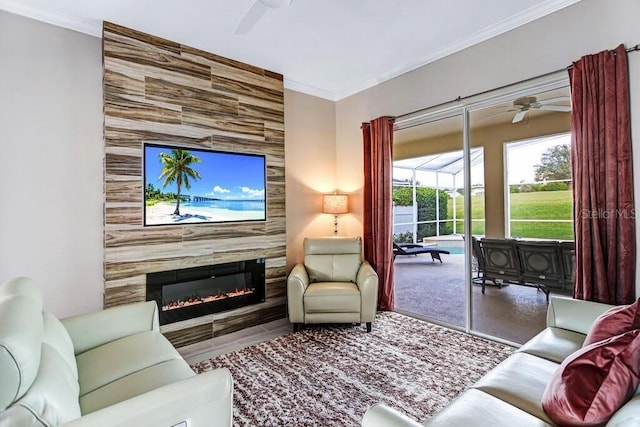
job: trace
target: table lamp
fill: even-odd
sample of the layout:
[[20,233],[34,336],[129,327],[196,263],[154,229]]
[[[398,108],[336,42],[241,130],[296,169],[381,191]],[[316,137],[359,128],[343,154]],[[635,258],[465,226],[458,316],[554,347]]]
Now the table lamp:
[[348,195],[344,194],[324,194],[323,197],[323,204],[322,213],[334,214],[334,236],[337,236],[338,232],[338,215],[348,213]]

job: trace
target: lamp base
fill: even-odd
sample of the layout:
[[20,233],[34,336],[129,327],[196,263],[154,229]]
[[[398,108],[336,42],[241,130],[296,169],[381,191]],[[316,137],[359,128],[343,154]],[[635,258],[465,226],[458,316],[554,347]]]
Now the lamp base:
[[338,234],[338,215],[334,215],[334,236],[337,236]]

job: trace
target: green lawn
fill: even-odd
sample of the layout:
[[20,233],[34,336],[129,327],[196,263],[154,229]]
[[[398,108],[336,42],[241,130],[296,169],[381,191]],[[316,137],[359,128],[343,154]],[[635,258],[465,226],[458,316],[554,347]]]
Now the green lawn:
[[[559,239],[573,240],[573,222],[561,223],[538,222],[542,219],[551,220],[572,220],[572,207],[570,191],[542,191],[540,192],[518,193],[511,193],[511,220],[530,220],[526,222],[511,222],[511,236],[518,237]],[[473,220],[484,219],[484,195],[476,195],[471,198],[472,209],[471,213]],[[461,233],[463,229],[463,197],[459,195],[456,199],[457,232]],[[484,234],[484,222],[472,221],[472,234]],[[449,219],[453,219],[453,202],[449,199],[448,208]]]

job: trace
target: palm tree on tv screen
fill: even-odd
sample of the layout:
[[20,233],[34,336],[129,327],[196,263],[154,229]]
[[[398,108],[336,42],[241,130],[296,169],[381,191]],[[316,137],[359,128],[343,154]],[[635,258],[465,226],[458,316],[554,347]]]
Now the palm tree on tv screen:
[[187,189],[191,189],[190,178],[196,180],[201,178],[200,174],[190,166],[193,164],[200,163],[200,158],[191,154],[188,150],[176,149],[172,149],[171,154],[161,153],[158,155],[160,161],[163,166],[161,174],[158,179],[164,178],[163,184],[163,188],[175,181],[177,188],[177,201],[175,210],[173,215],[180,215],[179,208],[180,208],[181,192],[182,184]]

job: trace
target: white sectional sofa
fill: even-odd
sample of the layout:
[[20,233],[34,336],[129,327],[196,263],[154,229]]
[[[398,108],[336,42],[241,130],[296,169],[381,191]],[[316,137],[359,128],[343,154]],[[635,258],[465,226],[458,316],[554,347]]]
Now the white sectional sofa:
[[[468,390],[464,392],[441,411],[421,424],[385,404],[377,404],[367,410],[362,421],[362,427],[476,426],[481,427],[517,426],[522,427],[555,425],[543,409],[541,401],[547,384],[565,358],[580,350],[595,319],[613,306],[565,298],[553,297],[549,304],[546,329],[526,343],[512,355],[488,373]],[[640,390],[636,390],[635,395],[610,418],[606,426],[640,426]]]
[[162,427],[232,426],[232,410],[233,381],[229,370],[219,369],[196,375],[171,344],[159,331],[157,305],[153,302],[132,304],[60,320],[43,309],[42,295],[37,285],[31,279],[19,278],[0,286],[0,427],[45,426],[147,426]]

